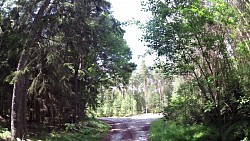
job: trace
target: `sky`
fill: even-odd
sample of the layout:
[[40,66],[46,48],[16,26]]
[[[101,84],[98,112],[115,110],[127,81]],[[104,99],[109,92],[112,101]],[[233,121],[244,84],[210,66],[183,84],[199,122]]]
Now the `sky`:
[[[142,7],[141,4],[141,0],[108,0],[112,5],[111,10],[113,13],[114,17],[120,21],[121,22],[125,22],[133,19],[133,18],[142,22],[143,23],[145,23],[145,21],[149,20],[151,14],[141,11]],[[143,59],[144,60],[148,66],[153,64],[153,61],[155,57],[151,56],[147,56],[146,58],[141,58],[143,57],[138,58],[139,55],[144,55],[146,49],[148,48],[143,45],[146,43],[144,43],[139,40],[142,36],[142,32],[137,26],[133,25],[127,25],[129,26],[125,26],[122,28],[126,31],[124,37],[124,38],[127,42],[128,45],[131,49],[133,55],[132,58],[132,62],[136,63],[139,67]]]

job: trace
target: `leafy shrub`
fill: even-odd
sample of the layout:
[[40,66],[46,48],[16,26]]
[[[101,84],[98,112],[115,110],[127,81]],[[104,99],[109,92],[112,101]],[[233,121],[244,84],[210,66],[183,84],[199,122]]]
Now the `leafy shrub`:
[[228,140],[226,141],[231,141],[242,140],[242,141],[246,140],[250,140],[250,123],[249,119],[245,120],[241,120],[236,122],[232,124],[228,127],[226,129],[224,134],[224,138]]
[[110,127],[108,125],[101,121],[99,121],[95,119],[89,119],[86,121],[80,122],[77,124],[69,123],[65,124],[66,130],[67,131],[61,132],[57,132],[51,133],[51,135],[42,140],[51,141],[73,141],[71,140],[78,141],[94,141],[98,140],[107,133]]
[[150,137],[152,141],[204,141],[217,140],[219,135],[218,134],[214,127],[208,127],[204,125],[190,125],[186,126],[175,123],[177,122],[171,121],[165,121],[164,119],[160,119],[153,122],[150,127]]
[[188,81],[181,84],[180,85],[177,91],[176,95],[173,96],[169,104],[169,106],[164,109],[164,114],[166,119],[170,120],[174,120],[179,123],[187,124],[200,123],[202,118],[201,117],[202,113],[201,108],[202,110],[202,104],[200,100],[200,95],[197,86],[192,82]]
[[1,139],[5,139],[8,138],[11,134],[9,130],[8,132],[8,128],[2,128],[0,125],[0,141]]
[[74,123],[65,123],[65,129],[68,133],[68,131],[72,131],[76,130],[76,124]]

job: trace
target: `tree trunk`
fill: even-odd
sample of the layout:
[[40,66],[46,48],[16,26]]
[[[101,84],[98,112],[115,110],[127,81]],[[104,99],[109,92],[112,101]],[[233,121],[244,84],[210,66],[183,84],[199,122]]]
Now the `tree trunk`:
[[[17,70],[19,74],[18,75],[14,84],[12,100],[11,111],[11,140],[15,140],[16,138],[25,139],[26,137],[26,108],[27,105],[26,100],[28,88],[28,77],[24,70],[27,65],[27,61],[29,57],[29,51],[24,49],[21,54],[18,65]],[[25,46],[30,48],[36,45],[38,41],[41,37],[43,26],[36,27],[41,24],[39,22],[43,21],[42,20],[43,16],[50,12],[52,8],[50,7],[49,7],[51,0],[44,0],[43,4],[38,11],[34,18],[34,20],[30,27],[32,27],[29,34],[31,36],[30,40],[28,40]]]
[[148,105],[147,92],[147,79],[145,75],[144,82],[144,91],[145,105],[145,112],[148,113]]
[[4,110],[3,98],[2,92],[0,90],[0,116],[4,116],[4,113],[3,110],[4,112],[3,108]]
[[27,63],[28,55],[27,55],[25,50],[24,49],[19,60],[17,71],[21,71],[23,72],[18,72],[19,74],[14,84],[12,100],[11,113],[11,140],[16,140],[17,138],[21,139],[25,139],[26,137],[26,105],[27,107],[26,103],[28,80],[27,74],[24,71],[24,69]]
[[74,104],[74,109],[75,107],[72,121],[74,123],[76,123],[78,122],[77,117],[78,117],[80,113],[79,104],[79,79],[78,75],[80,74],[78,74],[79,68],[79,64],[78,61],[76,66],[75,64],[75,68],[74,81],[74,86],[73,84],[74,89],[75,90],[73,90],[75,94],[74,101],[73,100]]
[[34,109],[36,112],[35,116],[36,124],[39,125],[41,121],[41,113],[40,109],[41,111],[40,105],[40,101],[39,100],[35,100],[35,108]]

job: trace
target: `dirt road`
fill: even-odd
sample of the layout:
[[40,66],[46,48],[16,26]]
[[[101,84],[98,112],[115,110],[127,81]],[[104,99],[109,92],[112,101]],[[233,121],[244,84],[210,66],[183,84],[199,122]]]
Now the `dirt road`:
[[151,122],[156,119],[162,117],[162,115],[156,114],[144,114],[142,115],[134,116],[130,117],[118,118],[99,118],[99,119],[104,121],[111,125],[112,128],[111,129],[107,136],[99,141],[149,141],[149,127]]

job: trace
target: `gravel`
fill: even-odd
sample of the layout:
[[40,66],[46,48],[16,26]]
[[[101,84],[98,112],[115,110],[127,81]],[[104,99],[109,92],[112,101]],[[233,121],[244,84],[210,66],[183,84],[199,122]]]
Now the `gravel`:
[[98,118],[101,120],[108,123],[112,127],[108,134],[102,139],[99,141],[149,141],[149,127],[151,122],[159,118],[163,117],[162,114],[141,114],[143,115],[138,115],[129,117],[125,117],[117,118],[119,117]]

